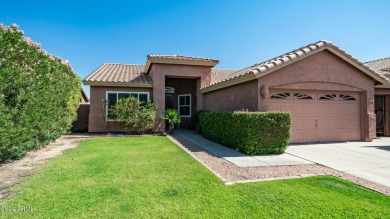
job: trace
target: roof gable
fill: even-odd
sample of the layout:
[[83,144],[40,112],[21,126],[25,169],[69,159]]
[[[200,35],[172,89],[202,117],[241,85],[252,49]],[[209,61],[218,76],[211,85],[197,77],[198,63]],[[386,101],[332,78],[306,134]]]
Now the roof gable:
[[202,93],[208,92],[230,86],[250,80],[256,79],[271,73],[281,68],[283,68],[289,65],[326,49],[344,60],[372,78],[376,81],[376,84],[388,84],[387,80],[373,69],[365,65],[361,62],[330,42],[321,40],[317,42],[300,48],[282,55],[266,61],[261,63],[255,64],[251,66],[235,72],[226,75],[226,77],[214,82],[207,86],[202,88]]

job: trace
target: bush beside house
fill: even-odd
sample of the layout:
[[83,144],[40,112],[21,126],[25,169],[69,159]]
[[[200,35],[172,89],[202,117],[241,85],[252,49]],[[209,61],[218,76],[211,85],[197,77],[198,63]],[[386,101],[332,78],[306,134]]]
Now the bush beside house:
[[9,27],[4,26],[0,23],[0,134],[0,162],[9,159],[19,158],[25,155],[28,149],[41,147],[66,133],[70,130],[72,123],[77,118],[77,109],[80,101],[81,79],[77,77],[68,63],[57,57],[47,54],[44,50],[40,49],[40,45],[23,36],[23,31],[19,30],[16,24]]
[[283,112],[252,112],[240,111],[238,112],[227,112],[205,113],[201,113],[199,117],[202,134],[207,138],[215,142],[249,155],[260,154],[280,154],[284,152],[290,140],[291,117],[289,113]]
[[118,101],[110,110],[111,119],[115,119],[119,123],[123,124],[124,130],[127,134],[139,134],[141,135],[149,131],[150,133],[154,125],[154,123],[156,112],[155,105],[151,102],[142,102],[137,99],[138,98],[131,97],[127,98],[123,98]]

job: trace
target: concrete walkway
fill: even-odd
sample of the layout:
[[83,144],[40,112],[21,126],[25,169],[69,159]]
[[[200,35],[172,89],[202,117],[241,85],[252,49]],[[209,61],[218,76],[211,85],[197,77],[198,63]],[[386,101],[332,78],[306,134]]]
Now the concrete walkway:
[[375,139],[371,142],[349,142],[337,143],[290,145],[285,152],[311,161],[349,174],[390,187],[390,137],[385,137],[383,138]]
[[287,153],[279,155],[249,156],[233,150],[215,143],[204,138],[195,131],[191,131],[180,129],[175,129],[174,132],[179,136],[186,139],[191,142],[201,147],[215,155],[224,159],[240,167],[251,167],[268,166],[291,165],[314,164],[313,162],[303,159]]

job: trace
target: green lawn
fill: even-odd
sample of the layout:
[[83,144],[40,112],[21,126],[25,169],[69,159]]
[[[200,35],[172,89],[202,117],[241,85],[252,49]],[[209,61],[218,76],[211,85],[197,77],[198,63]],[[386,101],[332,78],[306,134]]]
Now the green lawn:
[[298,179],[240,184],[227,186],[210,172],[167,138],[147,136],[147,137],[115,138],[93,139],[82,141],[79,148],[69,150],[62,156],[55,158],[14,190],[14,194],[0,202],[0,206],[3,210],[7,207],[35,207],[35,212],[0,212],[1,218],[56,218],[60,217],[87,218],[94,217],[119,218],[284,218],[388,218],[390,214],[390,197],[370,191],[347,181],[323,176]]

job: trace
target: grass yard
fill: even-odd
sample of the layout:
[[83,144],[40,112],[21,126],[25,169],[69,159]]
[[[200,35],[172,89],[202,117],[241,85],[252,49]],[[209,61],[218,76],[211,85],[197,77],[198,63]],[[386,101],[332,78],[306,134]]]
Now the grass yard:
[[[227,186],[199,163],[167,138],[148,136],[146,137],[112,138],[89,139],[81,142],[78,148],[69,150],[62,156],[55,158],[23,183],[14,189],[14,194],[0,202],[1,218],[57,218],[61,217],[80,218],[100,217],[111,218],[302,218],[388,218],[390,214],[390,197],[376,193],[346,181],[331,177],[323,176],[298,179],[240,184]],[[17,210],[16,207],[34,207],[34,212],[8,212],[4,210]]]

